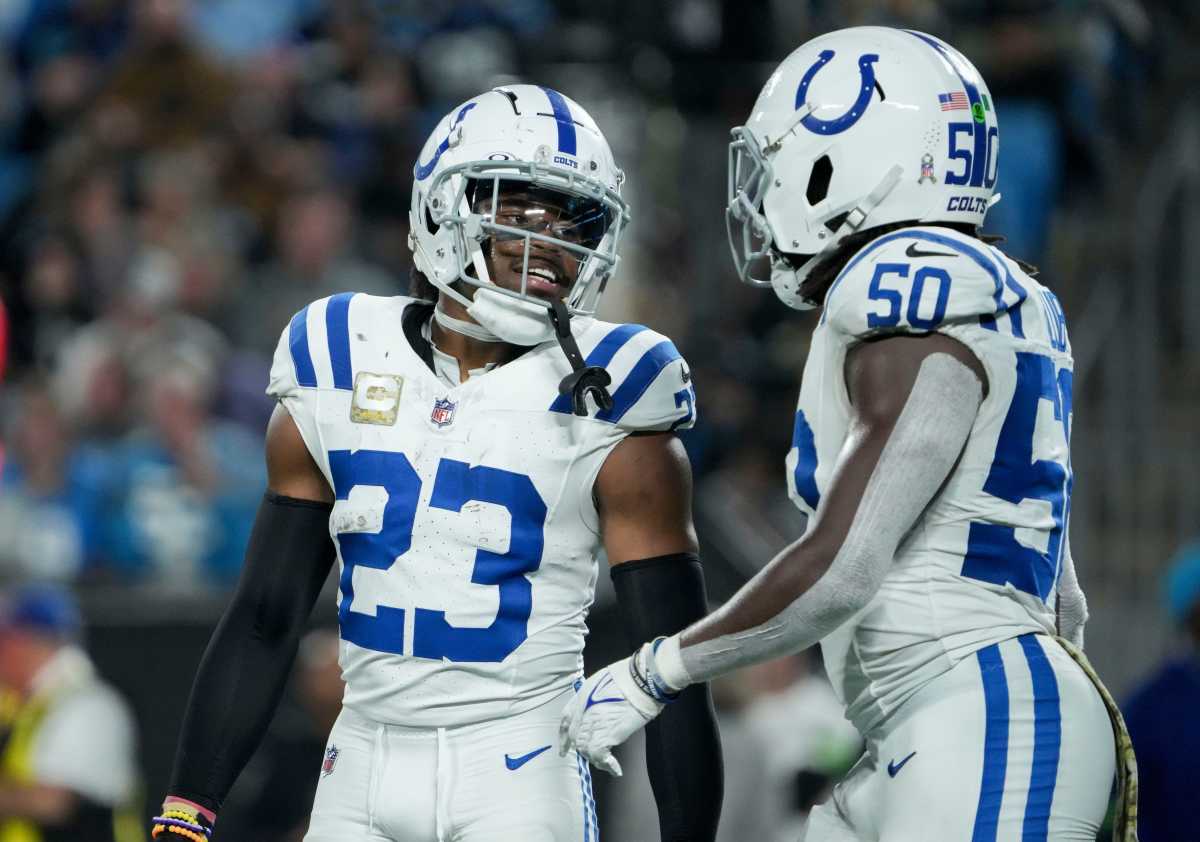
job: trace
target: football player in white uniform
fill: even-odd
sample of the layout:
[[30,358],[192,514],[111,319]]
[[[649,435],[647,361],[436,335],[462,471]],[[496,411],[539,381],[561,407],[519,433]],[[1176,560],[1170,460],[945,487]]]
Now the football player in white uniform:
[[[307,841],[363,839],[402,842],[599,842],[587,761],[552,750],[562,709],[582,679],[582,650],[600,555],[607,556],[632,644],[678,630],[705,615],[704,587],[690,511],[690,468],[674,431],[694,423],[695,395],[687,366],[669,339],[642,326],[595,320],[595,306],[616,265],[618,241],[629,220],[619,171],[599,127],[580,106],[550,88],[515,84],[484,93],[455,108],[436,128],[415,164],[410,240],[419,279],[433,285],[435,301],[345,293],[310,303],[282,332],[267,391],[279,400],[267,434],[268,492],[249,546],[243,578],[202,662],[184,725],[169,795],[154,834],[202,841],[276,704],[308,614],[336,553],[345,706],[327,744]],[[701,685],[653,735],[650,766],[664,839],[713,840],[721,799],[720,750],[708,691]]]
[[[986,85],[970,62],[946,42],[922,33],[868,26],[826,34],[797,49],[768,79],[745,126],[733,130],[727,224],[740,278],[773,289],[796,309],[823,307],[805,366],[787,471],[790,493],[810,518],[806,532],[718,611],[683,632],[652,643],[589,678],[563,716],[562,740],[603,766],[612,747],[662,710],[669,697],[695,682],[821,642],[829,677],[867,743],[866,754],[809,821],[807,840],[910,840],[1094,840],[1106,808],[1115,764],[1113,731],[1103,695],[1069,651],[1082,644],[1086,608],[1068,548],[1072,358],[1063,312],[1055,296],[1024,267],[978,236],[996,181],[999,128]],[[600,707],[585,705],[597,686],[621,701]]]

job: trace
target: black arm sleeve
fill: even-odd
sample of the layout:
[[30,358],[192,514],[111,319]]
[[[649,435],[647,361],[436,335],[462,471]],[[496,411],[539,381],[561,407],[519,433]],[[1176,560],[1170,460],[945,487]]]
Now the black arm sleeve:
[[[662,842],[712,842],[716,837],[723,795],[723,769],[721,748],[714,709],[707,683],[690,686],[646,727],[647,768],[658,809]],[[621,619],[633,647],[656,637],[676,633],[708,613],[702,567],[696,554],[685,553],[628,562],[614,566],[611,573],[618,600]]]
[[170,794],[187,798],[216,812],[233,783],[259,743],[279,701],[309,615],[331,567],[336,552],[327,530],[331,504],[283,497],[268,491],[259,509],[248,546],[239,584],[207,647],[195,679],[184,720],[170,786]]

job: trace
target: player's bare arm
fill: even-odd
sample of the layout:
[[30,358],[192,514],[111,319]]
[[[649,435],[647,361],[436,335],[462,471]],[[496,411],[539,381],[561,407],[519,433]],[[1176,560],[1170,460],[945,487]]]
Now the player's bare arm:
[[[679,438],[666,432],[629,435],[609,453],[592,489],[600,516],[601,536],[610,564],[626,635],[631,646],[678,631],[705,614],[707,605],[691,508],[692,484],[690,464]],[[647,729],[647,765],[658,809],[662,839],[714,840],[722,801],[723,779],[720,743],[710,695],[705,684],[687,688]],[[621,773],[616,760],[609,754],[599,764],[611,772]]]
[[268,428],[266,446],[268,485],[247,549],[245,563],[237,589],[210,642],[196,676],[182,730],[168,797],[154,823],[154,837],[202,840],[211,834],[221,803],[256,747],[279,701],[309,614],[335,557],[328,533],[328,518],[334,496],[308,452],[293,418],[281,404],[275,410]]
[[277,404],[268,423],[266,442],[266,460],[269,491],[291,498],[329,504],[333,503],[334,495],[308,450],[294,420],[282,404]]
[[692,477],[687,455],[677,437],[669,432],[629,435],[613,449],[598,474],[594,489],[601,526],[601,536],[610,565],[617,566],[634,560],[679,553],[697,553],[698,547],[691,511]]
[[[852,431],[844,446],[831,483],[812,526],[805,536],[782,551],[767,567],[716,612],[683,633],[680,642],[684,647],[754,628],[770,620],[820,581],[837,557],[861,509],[865,491],[911,395],[923,363],[942,353],[975,375],[985,391],[987,378],[977,358],[964,345],[940,333],[923,336],[896,336],[860,344],[848,355],[846,367],[847,390],[854,409]],[[916,431],[915,443],[956,458],[965,441],[965,436],[951,442],[943,439],[944,430],[928,428]],[[849,615],[862,606],[855,601],[830,607],[832,612]],[[931,492],[910,506],[918,515],[932,496]],[[952,460],[931,490],[935,493],[953,465]],[[901,535],[911,527],[915,517],[903,525]],[[971,401],[971,394],[962,394],[963,402]],[[857,590],[858,597],[873,595]]]
[[[899,543],[949,475],[967,439],[986,386],[986,375],[978,360],[965,346],[942,334],[897,336],[859,344],[848,356],[845,373],[848,396],[853,407],[852,424],[815,522],[806,536],[783,551],[721,609],[677,635],[647,645],[629,662],[633,688],[623,693],[629,702],[598,713],[579,704],[569,707],[563,722],[563,737],[595,762],[608,757],[610,750],[658,712],[646,699],[658,700],[697,682],[813,645],[864,606],[877,591]],[[603,679],[604,670],[589,679],[580,694],[593,691]],[[620,665],[613,665],[614,677],[624,678]]]

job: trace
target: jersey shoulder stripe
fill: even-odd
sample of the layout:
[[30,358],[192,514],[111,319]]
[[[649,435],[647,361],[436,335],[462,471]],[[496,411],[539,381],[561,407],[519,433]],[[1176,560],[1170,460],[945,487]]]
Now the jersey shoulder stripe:
[[[622,324],[615,327],[603,336],[593,349],[585,356],[585,364],[589,366],[607,367],[611,362],[614,356],[636,335],[648,330],[645,326],[636,324]],[[549,407],[550,411],[565,414],[571,414],[573,410],[570,396],[560,394]]]
[[315,388],[317,384],[317,379],[309,346],[307,322],[310,305],[307,305],[292,317],[288,330],[288,345],[298,386],[308,388]]
[[881,236],[864,247],[845,266],[828,290],[820,324],[833,324],[839,331],[856,337],[882,330],[931,331],[943,323],[972,322],[995,332],[997,317],[1008,316],[1013,337],[1024,338],[1020,307],[1028,297],[1028,290],[1015,276],[1006,257],[998,249],[971,237],[946,228],[907,228]]
[[597,417],[605,421],[619,422],[646,391],[667,365],[677,360],[681,360],[682,356],[670,340],[666,338],[646,351],[613,394],[613,408],[598,413]]
[[[373,321],[399,319],[404,310],[414,299],[401,296],[384,297],[354,292],[345,292],[315,300],[296,313],[284,329],[275,353],[268,394],[279,397],[296,389],[328,389],[352,391],[356,372],[355,346],[360,356],[367,348],[361,341],[352,346],[351,336],[364,333]],[[364,365],[364,360],[357,360],[357,366]]]
[[286,345],[292,366],[296,386],[303,388],[331,388],[349,390],[353,389],[353,373],[349,337],[349,306],[356,293],[347,292],[314,301],[295,314],[285,331],[280,343]]
[[333,379],[334,389],[352,390],[354,380],[349,337],[349,309],[351,301],[356,294],[350,291],[332,296],[327,301],[325,310],[326,332]]
[[[686,364],[681,354],[670,339],[641,324],[609,324],[597,321],[578,338],[584,348],[593,335],[600,337],[585,357],[586,364],[604,367],[613,379],[608,389],[613,399],[613,408],[598,412],[593,419],[633,429],[670,429],[691,424],[694,419],[695,398]],[[558,395],[549,406],[549,411],[569,415],[573,410],[569,396]],[[677,369],[679,381],[668,383],[662,372],[668,368]]]

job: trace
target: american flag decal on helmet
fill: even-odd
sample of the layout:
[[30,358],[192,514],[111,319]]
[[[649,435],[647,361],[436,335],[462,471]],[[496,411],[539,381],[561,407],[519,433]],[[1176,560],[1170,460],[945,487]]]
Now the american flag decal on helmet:
[[949,93],[942,93],[938,95],[941,111],[968,110],[969,106],[967,95],[961,91]]

